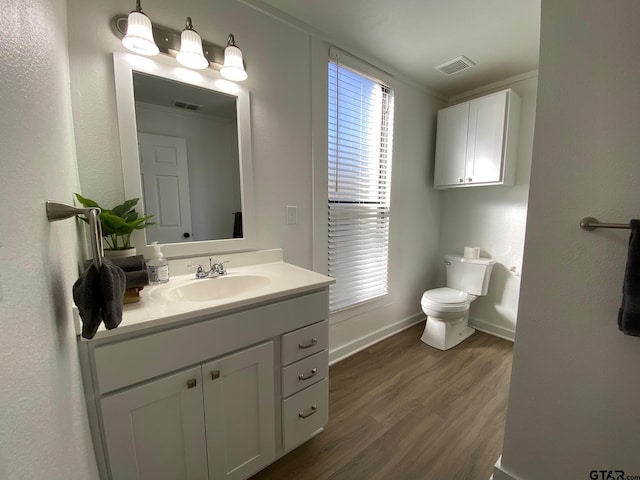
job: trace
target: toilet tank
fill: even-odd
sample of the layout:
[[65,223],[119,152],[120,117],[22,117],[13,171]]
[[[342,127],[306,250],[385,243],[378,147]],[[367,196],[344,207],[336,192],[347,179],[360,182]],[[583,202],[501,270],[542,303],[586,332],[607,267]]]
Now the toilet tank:
[[474,259],[466,258],[460,255],[445,255],[445,260],[447,276],[447,287],[462,291],[476,296],[486,295],[488,289],[491,272],[495,261],[494,259],[480,258]]

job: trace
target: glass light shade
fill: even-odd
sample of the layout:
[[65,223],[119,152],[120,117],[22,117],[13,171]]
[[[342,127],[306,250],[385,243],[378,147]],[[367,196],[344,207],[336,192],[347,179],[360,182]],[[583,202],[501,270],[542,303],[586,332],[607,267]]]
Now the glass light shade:
[[191,29],[187,28],[181,33],[181,47],[179,52],[176,57],[177,61],[188,68],[197,69],[203,69],[209,67],[209,62],[205,57],[203,51],[201,38],[198,33]]
[[154,40],[152,30],[152,25],[150,20],[144,13],[137,11],[132,11],[128,17],[128,23],[126,35],[122,38],[122,44],[131,51],[138,54],[150,56],[159,54],[159,49]]
[[220,71],[221,75],[230,80],[235,81],[244,81],[248,76],[244,68],[242,53],[238,47],[234,45],[230,45],[225,48],[224,59],[224,64]]

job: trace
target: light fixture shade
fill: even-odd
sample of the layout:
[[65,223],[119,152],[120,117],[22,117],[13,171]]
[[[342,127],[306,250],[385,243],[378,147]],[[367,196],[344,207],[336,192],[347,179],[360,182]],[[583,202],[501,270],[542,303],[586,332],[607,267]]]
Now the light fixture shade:
[[150,19],[143,13],[139,10],[130,12],[128,18],[128,22],[126,35],[122,39],[122,43],[126,48],[135,53],[148,56],[158,55],[159,49],[154,40],[152,30],[152,25]]
[[224,63],[220,71],[221,75],[230,80],[235,81],[244,81],[248,76],[244,68],[242,52],[235,44],[234,36],[230,34],[228,39],[228,43],[224,53]]
[[188,68],[197,69],[203,69],[209,67],[209,62],[204,55],[202,45],[202,40],[198,33],[192,28],[191,20],[188,16],[186,26],[181,35],[181,42],[180,51],[176,57],[177,61]]

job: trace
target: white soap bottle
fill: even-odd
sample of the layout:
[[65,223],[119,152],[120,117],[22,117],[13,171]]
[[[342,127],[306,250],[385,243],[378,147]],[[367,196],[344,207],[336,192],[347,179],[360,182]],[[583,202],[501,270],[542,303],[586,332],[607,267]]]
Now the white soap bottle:
[[169,268],[167,259],[164,256],[157,241],[151,243],[154,249],[154,257],[146,263],[147,264],[149,275],[149,280],[151,284],[156,284],[167,283],[169,280]]

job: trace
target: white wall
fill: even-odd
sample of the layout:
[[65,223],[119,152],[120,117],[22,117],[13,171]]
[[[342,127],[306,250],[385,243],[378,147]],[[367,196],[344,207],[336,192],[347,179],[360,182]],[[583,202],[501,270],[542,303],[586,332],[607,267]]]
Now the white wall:
[[[307,268],[314,267],[313,253],[314,234],[326,237],[326,223],[318,229],[312,220],[316,170],[312,158],[321,161],[314,146],[326,142],[326,135],[316,135],[312,124],[327,106],[326,92],[318,95],[318,88],[326,82],[328,46],[301,27],[294,27],[234,0],[219,0],[215,2],[158,0],[145,6],[145,12],[158,24],[180,29],[186,12],[193,18],[195,27],[205,39],[223,46],[231,29],[245,57],[249,78],[244,84],[251,92],[251,118],[258,249],[282,247],[286,261]],[[440,201],[440,193],[431,189],[436,110],[445,104],[423,89],[396,77],[394,84],[396,98],[392,196],[390,296],[373,312],[331,326],[331,349],[349,352],[420,317],[420,293],[435,285]],[[130,1],[69,0],[69,27],[73,109],[81,184],[84,194],[101,202],[120,202],[123,197],[111,53],[124,49],[109,28],[109,20],[113,15],[131,10]],[[298,206],[298,225],[285,225],[287,204]],[[316,247],[316,254],[324,255],[325,250]]]
[[[309,36],[233,0],[219,0],[215,2],[157,0],[143,7],[154,23],[181,30],[187,14],[193,18],[194,26],[204,38],[219,45],[225,45],[228,33],[232,31],[245,56],[249,79],[243,83],[251,92],[251,117],[258,248],[283,247],[287,261],[309,267],[311,260],[311,222],[310,101]],[[69,0],[69,45],[71,65],[72,98],[80,179],[83,193],[104,203],[119,202],[124,198],[118,136],[112,60],[112,51],[124,51],[121,44],[111,31],[109,23],[113,15],[130,12],[131,1]],[[285,205],[298,205],[298,225],[288,227],[285,223]]]
[[[513,340],[515,334],[520,285],[520,277],[509,270],[512,266],[521,272],[522,264],[534,127],[537,80],[534,73],[522,79],[505,80],[498,85],[476,90],[471,94],[457,95],[454,103],[510,87],[521,99],[517,152],[516,178],[514,186],[491,186],[449,189],[444,191],[440,243],[440,258],[449,253],[462,253],[464,246],[479,246],[483,257],[494,258],[496,262],[493,269],[488,294],[472,303],[470,313],[470,324],[475,327]],[[439,262],[439,285],[445,285],[446,279],[444,264]]]
[[592,470],[623,470],[626,475],[640,475],[640,432],[639,397],[640,338],[626,336],[617,330],[617,314],[620,303],[629,232],[619,230],[582,231],[577,224],[582,217],[591,215],[604,222],[624,222],[640,217],[638,190],[640,183],[640,73],[637,62],[640,36],[637,21],[640,16],[640,3],[634,0],[603,2],[596,0],[568,0],[561,2],[545,0],[542,4],[541,50],[535,139],[534,144],[521,297],[502,462],[495,472],[496,480],[588,479]]
[[0,119],[0,166],[0,320],[0,477],[4,480],[42,479],[63,480],[88,480],[98,478],[87,420],[71,311],[71,288],[78,271],[78,247],[76,221],[72,219],[50,224],[45,216],[45,200],[55,200],[72,203],[72,193],[78,189],[69,92],[69,76],[66,43],[66,2],[62,0],[4,0],[0,20],[0,71],[3,110]]

